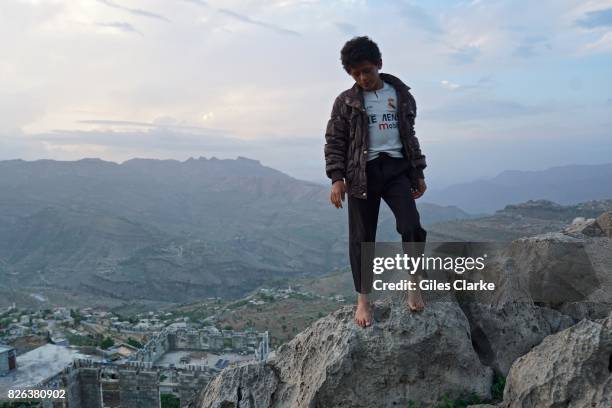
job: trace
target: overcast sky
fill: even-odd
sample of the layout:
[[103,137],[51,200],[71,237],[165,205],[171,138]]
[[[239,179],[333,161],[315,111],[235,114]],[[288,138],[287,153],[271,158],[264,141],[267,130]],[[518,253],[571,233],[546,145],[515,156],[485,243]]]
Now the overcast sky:
[[549,0],[537,1],[331,1],[297,0],[257,1],[143,0],[1,0],[0,9],[0,159],[51,159],[66,160],[94,157],[120,162],[134,157],[186,159],[190,157],[253,158],[296,177],[311,180],[324,180],[323,144],[325,127],[335,96],[354,82],[341,68],[338,50],[354,35],[368,35],[378,43],[383,55],[383,70],[398,76],[411,87],[418,104],[417,133],[429,164],[426,174],[430,187],[495,175],[505,169],[542,169],[556,165],[612,163],[612,0],[588,1]]

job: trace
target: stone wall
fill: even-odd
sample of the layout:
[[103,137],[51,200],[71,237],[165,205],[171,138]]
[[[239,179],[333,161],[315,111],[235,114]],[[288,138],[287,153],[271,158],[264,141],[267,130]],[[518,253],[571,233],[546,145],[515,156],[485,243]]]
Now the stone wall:
[[204,389],[216,373],[212,373],[211,371],[199,370],[177,370],[176,377],[178,384],[178,392],[182,407],[190,400],[197,395],[200,390]]
[[255,353],[258,359],[265,360],[268,354],[268,332],[256,332],[250,331],[240,332],[229,330],[220,331],[207,329],[197,330],[177,328],[163,330],[157,334],[141,349],[130,357],[130,360],[154,363],[165,353],[172,350],[199,350],[220,353],[232,352],[237,353],[244,352]]
[[139,350],[130,356],[130,360],[153,363],[163,356],[167,352],[172,349],[171,347],[169,335],[172,331],[168,329],[165,329],[157,333]]
[[119,369],[119,391],[121,406],[123,408],[156,408],[160,407],[159,383],[159,379],[157,371],[143,371],[123,369]]
[[[120,365],[106,364],[87,359],[75,359],[71,365],[55,376],[43,383],[37,384],[36,388],[57,389],[66,389],[66,399],[62,401],[45,401],[42,408],[154,408],[160,406],[160,371],[153,367],[152,363],[138,362],[130,362]],[[196,365],[186,365],[180,368],[163,368],[164,371],[171,371],[172,384],[163,384],[173,389],[173,393],[179,397],[183,407],[202,389],[206,386],[211,379],[218,374],[219,370],[212,367]]]
[[[169,368],[155,368],[154,363],[165,353],[172,350],[200,350],[214,352],[253,352],[258,360],[266,360],[268,353],[268,332],[260,333],[250,331],[244,332],[236,332],[229,330],[220,331],[211,329],[195,330],[173,328],[163,330],[152,338],[142,349],[133,354],[132,361],[122,364],[108,364],[86,359],[75,359],[72,364],[57,375],[40,384],[39,388],[66,389],[66,400],[54,402],[54,406],[48,404],[43,408],[154,408],[160,406],[160,385],[159,380],[160,370]],[[170,387],[181,400],[182,407],[214,377],[218,374],[219,370],[214,367],[187,364],[179,368],[171,368],[173,381],[164,387]]]

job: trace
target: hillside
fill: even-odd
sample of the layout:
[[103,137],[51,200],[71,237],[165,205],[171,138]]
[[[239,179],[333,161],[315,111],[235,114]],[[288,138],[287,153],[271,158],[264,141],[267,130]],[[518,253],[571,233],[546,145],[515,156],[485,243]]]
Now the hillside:
[[[247,158],[228,160],[200,158],[183,161],[143,159],[133,159],[119,164],[98,159],[71,161],[40,160],[31,162],[20,160],[0,161],[0,276],[6,284],[0,297],[0,304],[38,305],[41,299],[53,304],[102,304],[116,306],[127,300],[136,300],[153,305],[190,301],[210,296],[239,297],[270,280],[281,277],[320,276],[344,265],[347,235],[346,211],[333,208],[329,202],[329,187],[299,180]],[[470,216],[458,208],[424,203],[420,205],[424,223]],[[395,234],[395,227],[388,210],[382,210],[380,233]]]

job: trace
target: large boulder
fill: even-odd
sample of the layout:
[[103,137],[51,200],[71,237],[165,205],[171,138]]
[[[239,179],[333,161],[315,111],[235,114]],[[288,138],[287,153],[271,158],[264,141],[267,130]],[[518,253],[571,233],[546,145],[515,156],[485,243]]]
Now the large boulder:
[[461,305],[470,323],[473,343],[482,363],[493,368],[497,374],[505,377],[508,373],[513,362],[519,357],[525,354],[542,341],[545,337],[558,332],[573,325],[573,319],[557,311],[527,303],[506,303],[498,307],[480,303],[471,302]]
[[488,399],[493,378],[492,370],[481,364],[472,346],[469,323],[457,304],[437,302],[429,304],[422,313],[410,313],[402,303],[387,300],[375,304],[373,326],[363,329],[353,322],[354,307],[345,307],[319,320],[282,347],[267,362],[249,363],[224,369],[207,387],[199,397],[195,406],[204,408],[255,407],[388,407],[405,406],[411,402],[433,404],[446,393],[452,399],[472,392],[483,399]]
[[531,237],[518,239],[512,242],[507,255],[515,265],[515,276],[520,282],[520,287],[528,291],[528,295],[535,302],[553,305],[566,302],[583,300],[593,293],[600,284],[586,248],[587,243],[583,240],[560,233],[549,233]]
[[573,220],[572,224],[565,228],[563,232],[570,235],[582,235],[594,237],[598,237],[605,236],[604,232],[595,218],[591,218],[587,219],[580,217]]
[[604,408],[612,407],[612,312],[607,318],[593,321],[586,319],[571,327],[556,334],[547,337],[527,354],[517,359],[513,365],[507,378],[503,405],[510,408],[517,407],[581,407]]
[[594,319],[606,317],[612,309],[612,241],[606,237],[590,237],[565,233],[549,233],[515,240],[490,261],[491,268],[487,272],[488,280],[496,283],[496,290],[485,297],[480,295],[479,302],[500,307],[508,303],[536,304],[557,310],[572,317],[576,323],[584,318]]

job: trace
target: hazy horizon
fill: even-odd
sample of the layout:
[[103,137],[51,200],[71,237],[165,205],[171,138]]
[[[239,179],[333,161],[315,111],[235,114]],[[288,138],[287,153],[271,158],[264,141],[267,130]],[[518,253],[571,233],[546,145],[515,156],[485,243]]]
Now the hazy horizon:
[[[189,160],[197,160],[201,159],[210,160],[214,159],[221,160],[233,160],[244,159],[257,161],[261,165],[281,172],[289,176],[302,181],[312,182],[325,185],[328,185],[329,181],[325,176],[318,179],[308,179],[297,177],[280,169],[268,165],[257,158],[244,156],[239,156],[234,157],[198,156],[196,157],[192,156],[184,159],[145,157],[134,157],[127,159],[118,161],[112,160],[108,160],[98,157],[84,157],[76,159],[65,160],[49,158],[33,159],[29,160],[20,158],[10,159],[0,159],[0,162],[15,160],[21,160],[27,162],[34,162],[42,160],[48,160],[62,162],[77,162],[83,160],[101,160],[105,162],[121,165],[131,160],[158,160],[162,161],[169,160],[177,161],[183,163]],[[554,166],[538,169],[505,169],[495,173],[486,175],[479,177],[442,185],[436,184],[433,189],[441,189],[458,184],[467,183],[482,180],[487,180],[492,179],[504,173],[509,172],[521,171],[528,172],[541,172],[558,168],[576,167],[585,166],[601,166],[612,165],[612,161],[598,163],[571,163],[563,165]]]

